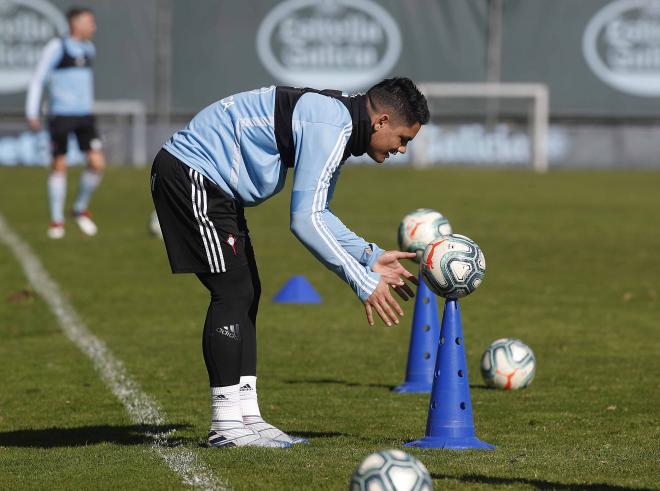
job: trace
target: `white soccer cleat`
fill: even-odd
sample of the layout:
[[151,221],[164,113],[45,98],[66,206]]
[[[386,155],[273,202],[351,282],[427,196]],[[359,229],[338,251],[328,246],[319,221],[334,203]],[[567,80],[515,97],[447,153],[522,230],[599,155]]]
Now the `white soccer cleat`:
[[65,234],[65,230],[64,223],[58,222],[50,222],[48,229],[47,234],[50,239],[59,239],[63,238]]
[[242,429],[236,430],[229,430],[225,432],[210,430],[208,434],[208,446],[216,448],[221,448],[244,447],[248,446],[252,447],[275,448],[290,448],[291,444],[286,442],[265,438],[255,431]]
[[261,437],[271,439],[280,442],[288,443],[292,445],[303,443],[308,443],[308,440],[304,438],[292,436],[287,434],[274,426],[262,420],[263,421],[247,424],[245,424],[246,427],[258,433]]
[[74,213],[74,217],[81,231],[85,234],[89,236],[93,236],[97,234],[98,229],[96,225],[91,218],[91,213],[86,210],[79,213]]

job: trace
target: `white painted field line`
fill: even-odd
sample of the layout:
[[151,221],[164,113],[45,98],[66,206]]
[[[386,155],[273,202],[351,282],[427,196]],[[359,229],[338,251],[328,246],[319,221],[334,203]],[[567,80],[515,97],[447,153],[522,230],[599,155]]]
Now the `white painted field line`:
[[[88,356],[102,379],[124,406],[132,421],[137,424],[156,427],[165,424],[165,416],[154,399],[141,390],[139,385],[128,373],[122,362],[113,355],[102,340],[92,334],[74,309],[61,294],[59,286],[50,276],[30,248],[10,227],[0,212],[0,241],[6,244],[18,260],[33,288],[48,304],[58,320],[62,331],[80,350]],[[172,440],[175,430],[161,431],[145,431],[145,435],[153,442],[151,447],[182,480],[184,484],[205,489],[221,490],[228,489],[227,485],[214,476],[210,468],[200,462],[197,455],[193,450],[177,444]]]

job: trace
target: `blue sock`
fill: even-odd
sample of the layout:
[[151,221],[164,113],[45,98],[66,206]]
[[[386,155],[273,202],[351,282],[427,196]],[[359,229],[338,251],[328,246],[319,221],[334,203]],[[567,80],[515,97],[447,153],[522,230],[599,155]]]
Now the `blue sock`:
[[48,197],[52,222],[63,223],[64,221],[64,207],[66,196],[66,191],[67,181],[65,172],[52,171],[49,176],[48,181]]
[[102,173],[87,169],[81,175],[79,186],[78,195],[73,206],[73,211],[76,213],[80,213],[86,211],[91,197],[100,182],[102,177]]

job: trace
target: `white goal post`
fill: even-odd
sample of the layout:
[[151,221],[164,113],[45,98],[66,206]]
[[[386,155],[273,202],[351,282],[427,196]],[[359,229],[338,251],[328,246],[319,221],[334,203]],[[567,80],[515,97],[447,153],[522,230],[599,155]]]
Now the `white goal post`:
[[548,142],[549,120],[549,97],[547,85],[537,83],[476,83],[470,82],[460,83],[423,82],[416,85],[427,97],[450,98],[514,99],[531,100],[529,118],[532,168],[541,173],[548,171]]
[[141,167],[146,165],[147,161],[147,149],[146,108],[144,102],[137,100],[98,100],[94,102],[93,111],[95,115],[102,116],[109,116],[126,117],[130,118],[131,150],[131,160],[133,165]]

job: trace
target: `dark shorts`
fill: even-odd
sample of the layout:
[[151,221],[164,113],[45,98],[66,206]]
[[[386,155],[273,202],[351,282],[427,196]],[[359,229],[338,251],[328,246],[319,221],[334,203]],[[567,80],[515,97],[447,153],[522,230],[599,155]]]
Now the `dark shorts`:
[[214,183],[203,176],[166,151],[161,149],[154,160],[151,172],[151,192],[163,235],[171,268],[173,273],[220,273],[248,265],[248,258],[253,253],[243,207]]
[[81,151],[86,152],[92,150],[101,150],[102,144],[96,129],[95,118],[91,115],[85,116],[54,116],[49,118],[48,123],[51,142],[51,149],[53,157],[66,154],[68,146],[68,138],[70,133],[74,133],[77,139]]

